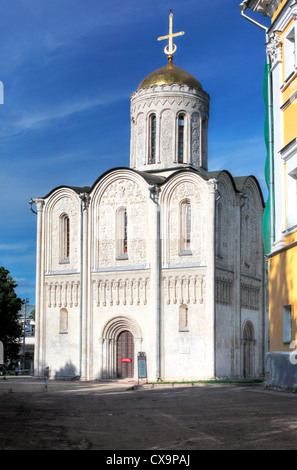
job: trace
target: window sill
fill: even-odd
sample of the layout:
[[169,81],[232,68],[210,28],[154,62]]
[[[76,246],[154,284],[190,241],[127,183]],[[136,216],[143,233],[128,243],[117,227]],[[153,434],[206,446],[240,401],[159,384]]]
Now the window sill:
[[70,260],[71,259],[67,258],[63,260],[61,260],[60,259],[59,264],[70,264]]
[[59,334],[68,334],[68,331],[60,331]]
[[297,75],[296,66],[295,69],[289,74],[288,75],[280,89],[282,93],[283,92],[290,86],[290,85],[295,78],[296,78]]
[[189,328],[187,327],[185,328],[181,328],[180,327],[179,332],[189,332]]
[[192,255],[192,251],[190,250],[184,250],[180,252],[179,255],[180,256],[190,256]]
[[124,254],[122,255],[118,256],[117,255],[116,260],[128,260],[128,254]]

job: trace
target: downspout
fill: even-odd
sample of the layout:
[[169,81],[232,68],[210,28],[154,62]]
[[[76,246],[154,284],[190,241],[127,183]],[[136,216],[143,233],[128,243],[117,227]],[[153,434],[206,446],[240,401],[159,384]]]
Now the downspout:
[[160,213],[159,196],[160,190],[159,186],[156,185],[149,187],[150,195],[150,199],[156,204],[157,208],[157,277],[156,281],[157,289],[157,381],[162,381],[161,375],[161,259],[160,252],[161,254],[160,243]]
[[[273,158],[273,147],[272,124],[272,82],[271,73],[269,69],[268,80],[268,109],[269,131],[269,142],[270,174],[269,181],[270,199],[271,197],[270,206],[270,250],[272,249],[274,242],[274,181]],[[254,20],[245,14],[246,9],[249,8],[247,4],[249,0],[245,0],[238,6],[241,12],[241,16],[249,21],[258,27],[265,31],[266,37],[266,45],[268,42],[268,32],[269,28],[265,26]],[[270,65],[270,58],[266,51],[267,61]]]

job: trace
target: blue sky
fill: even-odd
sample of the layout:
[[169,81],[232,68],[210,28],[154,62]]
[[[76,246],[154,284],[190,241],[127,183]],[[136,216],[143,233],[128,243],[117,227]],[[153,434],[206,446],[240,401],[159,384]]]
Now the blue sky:
[[[173,31],[185,30],[185,35],[174,40],[178,47],[174,61],[176,65],[185,69],[197,78],[210,95],[209,152],[209,171],[227,169],[234,176],[253,174],[258,178],[265,198],[267,194],[264,179],[264,167],[266,155],[264,140],[264,107],[262,89],[265,60],[265,32],[240,17],[239,0],[133,0],[104,2],[100,0],[0,0],[1,21],[0,40],[0,78],[4,86],[4,104],[0,104],[1,200],[0,205],[1,215],[0,264],[6,267],[18,284],[16,291],[21,298],[29,298],[31,303],[35,302],[36,215],[31,212],[28,202],[32,197],[44,196],[52,189],[61,185],[83,186],[92,184],[105,171],[116,166],[129,166],[130,122],[130,97],[144,77],[168,62],[163,50],[165,43],[157,41],[157,37],[167,34],[169,10],[173,10]],[[267,25],[269,21],[258,14],[257,20]]]

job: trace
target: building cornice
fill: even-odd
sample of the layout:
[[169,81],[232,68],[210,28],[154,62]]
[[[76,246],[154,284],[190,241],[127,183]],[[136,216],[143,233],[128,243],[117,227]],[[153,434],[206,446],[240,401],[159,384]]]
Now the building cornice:
[[261,13],[265,16],[267,16],[272,17],[275,12],[280,4],[282,0],[251,0],[247,2],[247,7],[252,10],[256,12]]

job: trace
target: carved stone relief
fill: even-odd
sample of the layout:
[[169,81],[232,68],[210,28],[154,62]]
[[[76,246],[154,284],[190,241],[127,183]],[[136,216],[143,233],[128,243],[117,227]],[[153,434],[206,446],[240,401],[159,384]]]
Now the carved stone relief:
[[230,305],[232,302],[232,280],[221,276],[216,277],[215,295],[215,299],[218,304],[226,305]]
[[190,250],[191,258],[186,260],[186,261],[193,262],[200,261],[205,258],[206,235],[205,226],[205,212],[207,209],[203,207],[202,196],[201,198],[202,193],[199,186],[189,181],[178,183],[175,188],[171,198],[169,210],[169,225],[168,230],[169,252],[169,263],[178,263],[185,262],[185,260],[181,255],[181,245],[182,247],[181,237],[185,234],[182,234],[182,217],[181,204],[186,200],[191,204],[191,246]]
[[62,281],[49,281],[45,283],[47,306],[49,308],[53,307],[55,308],[57,307],[62,308],[77,307],[79,302],[79,290],[80,282],[77,280],[66,281],[64,280]]
[[163,277],[163,283],[164,299],[165,303],[170,304],[188,304],[192,303],[194,304],[198,303],[203,304],[204,301],[206,284],[204,275],[190,275],[188,276],[167,276]]
[[246,193],[247,198],[245,199],[245,203],[242,209],[241,226],[242,234],[241,239],[242,257],[241,261],[242,269],[254,275],[260,275],[261,265],[259,261],[260,257],[259,248],[259,238],[261,235],[259,232],[259,227],[261,227],[261,222],[257,214],[253,194],[249,188],[247,188]]
[[145,163],[145,133],[146,135],[145,128],[145,119],[144,114],[140,114],[137,119],[135,135],[136,142],[135,149],[135,154],[134,158],[136,162],[136,167]]
[[192,162],[195,166],[200,164],[200,119],[199,114],[195,113],[192,115],[191,124],[192,145]]
[[45,271],[60,270],[66,269],[60,262],[60,234],[61,228],[60,219],[63,214],[67,214],[70,221],[70,255],[67,264],[67,269],[77,269],[79,260],[79,235],[80,225],[79,227],[78,203],[69,197],[66,196],[59,199],[53,207],[52,211],[48,213],[48,229],[49,239],[47,245],[46,245],[49,251],[47,259],[48,263]]
[[166,110],[162,113],[161,120],[161,124],[160,126],[161,130],[160,153],[162,162],[170,160],[173,162],[174,157],[173,156],[173,145],[175,140],[174,137],[175,134],[174,129],[174,116],[172,110]]
[[148,277],[142,278],[137,278],[116,279],[102,278],[93,281],[93,293],[96,304],[99,307],[125,305],[146,305],[150,287],[150,282]]
[[[97,229],[97,249],[98,256],[95,262],[95,267],[104,266],[115,266],[118,264],[125,265],[140,264],[145,264],[146,260],[146,199],[140,186],[134,181],[122,177],[108,186],[102,196],[98,210]],[[116,241],[121,238],[122,234],[117,233],[116,214],[119,207],[124,207],[127,212],[128,252],[126,261],[117,259]]]
[[241,286],[242,293],[241,296],[241,307],[244,308],[252,310],[259,310],[260,304],[259,300],[260,298],[260,287],[252,285],[248,283],[242,283]]

